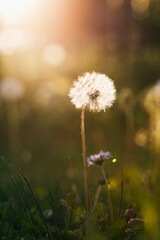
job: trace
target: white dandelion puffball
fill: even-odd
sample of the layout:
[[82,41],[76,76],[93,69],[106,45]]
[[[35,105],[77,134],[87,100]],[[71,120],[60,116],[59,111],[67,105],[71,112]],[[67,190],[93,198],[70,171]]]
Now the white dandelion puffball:
[[69,96],[71,98],[71,102],[74,104],[77,109],[82,109],[87,106],[87,108],[91,111],[95,111],[99,112],[103,110],[104,111],[108,108],[110,108],[115,100],[116,98],[116,90],[113,82],[109,77],[104,74],[94,72],[90,73],[89,74],[88,72],[83,75],[85,76],[79,76],[77,81],[74,82],[74,86],[70,89]]
[[19,99],[24,95],[25,89],[24,84],[20,81],[14,78],[6,78],[2,80],[0,84],[0,94],[2,98],[3,99],[7,101],[14,101]]

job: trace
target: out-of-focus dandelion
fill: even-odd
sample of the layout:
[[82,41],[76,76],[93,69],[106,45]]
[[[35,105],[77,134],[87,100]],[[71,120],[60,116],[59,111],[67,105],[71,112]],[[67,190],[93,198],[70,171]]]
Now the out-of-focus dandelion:
[[85,76],[79,76],[77,81],[74,82],[74,86],[70,89],[69,95],[71,99],[71,101],[75,106],[75,107],[79,109],[83,109],[85,107],[91,111],[99,112],[101,111],[105,111],[106,109],[111,107],[116,98],[116,90],[113,82],[109,77],[104,74],[96,73],[97,72],[88,73],[88,72],[83,75]]
[[159,151],[160,147],[160,81],[158,81],[154,86],[150,88],[146,95],[145,99],[144,100],[144,105],[147,111],[149,112],[150,116],[150,130],[151,138],[153,146],[155,149],[155,151]]
[[149,119],[149,127],[148,132],[150,143],[152,145],[150,145],[153,150],[154,158],[156,158],[155,166],[153,175],[155,183],[156,183],[158,178],[159,178],[159,174],[160,164],[159,160],[160,146],[160,80],[158,80],[158,82],[148,90],[144,99],[144,106],[149,114],[150,118]]
[[151,87],[147,93],[147,94],[144,101],[144,105],[149,112],[153,112],[155,108],[156,108],[160,109],[160,80],[152,87]]
[[23,83],[17,79],[13,78],[6,78],[2,80],[0,84],[0,94],[3,100],[8,101],[14,101],[18,100],[23,97],[23,96],[25,92],[25,87]]
[[86,109],[89,109],[90,111],[97,112],[104,111],[112,106],[112,105],[116,98],[116,90],[113,82],[109,77],[104,74],[94,72],[90,73],[86,72],[83,76],[79,76],[77,81],[74,82],[74,86],[70,89],[69,94],[70,99],[71,97],[71,101],[75,106],[76,108],[81,109],[82,109],[81,118],[81,125],[82,143],[83,153],[84,175],[84,181],[85,189],[86,201],[86,205],[87,213],[89,213],[90,207],[89,187],[88,184],[88,170],[87,155],[86,150],[85,131],[84,118]]
[[42,56],[44,61],[48,64],[53,66],[54,65],[59,65],[64,61],[66,57],[66,52],[62,45],[56,44],[50,44],[46,46],[43,51]]

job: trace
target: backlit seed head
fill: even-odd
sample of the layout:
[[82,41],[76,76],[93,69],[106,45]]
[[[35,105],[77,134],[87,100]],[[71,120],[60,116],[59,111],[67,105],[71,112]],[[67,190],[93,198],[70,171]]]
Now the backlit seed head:
[[70,89],[69,96],[71,98],[71,102],[74,104],[77,109],[82,109],[87,106],[87,108],[91,111],[95,111],[99,112],[101,111],[105,111],[106,109],[111,107],[116,98],[116,90],[113,82],[109,77],[104,74],[94,72],[90,73],[88,73],[88,72],[83,75],[85,76],[79,76],[77,81],[74,82],[74,86]]

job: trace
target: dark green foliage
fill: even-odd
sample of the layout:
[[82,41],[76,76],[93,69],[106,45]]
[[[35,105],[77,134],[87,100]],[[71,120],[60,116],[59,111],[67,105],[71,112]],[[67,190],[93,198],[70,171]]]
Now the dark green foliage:
[[17,174],[12,179],[14,184],[10,184],[10,186],[5,188],[5,190],[1,189],[0,214],[0,239],[8,239],[6,240],[21,239],[19,238],[32,240],[33,239],[50,239],[48,240],[57,239],[75,239],[76,232],[69,230],[70,225],[69,214],[65,207],[61,204],[61,194],[59,190],[59,187],[55,185],[51,192],[43,199],[37,197],[33,191],[28,181],[25,176]]
[[[84,207],[80,205],[75,205],[76,193],[71,193],[67,194],[66,200],[64,200],[57,182],[55,182],[52,188],[44,198],[37,196],[32,189],[32,188],[26,177],[22,173],[18,172],[12,176],[12,182],[7,186],[1,187],[0,192],[0,239],[12,240],[16,240],[20,239],[29,240],[81,240],[85,239],[85,224],[86,224]],[[115,221],[114,225],[110,226],[108,224],[108,220],[106,216],[106,209],[105,205],[98,203],[92,211],[91,211],[89,219],[89,236],[94,240],[102,239],[119,240],[121,239],[126,240],[132,240],[149,239],[147,238],[139,238],[140,236],[144,237],[142,225],[138,229],[135,227],[128,232],[125,231],[126,227],[126,221],[123,215]]]

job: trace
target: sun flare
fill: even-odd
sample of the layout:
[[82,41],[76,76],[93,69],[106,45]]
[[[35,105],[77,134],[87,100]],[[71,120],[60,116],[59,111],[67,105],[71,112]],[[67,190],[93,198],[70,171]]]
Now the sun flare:
[[23,11],[23,10],[31,5],[36,1],[34,0],[7,0],[3,1],[5,0],[0,0],[0,11],[2,14],[11,15],[19,13],[19,11]]
[[23,15],[23,12],[37,1],[38,0],[0,0],[0,15],[3,22],[6,23],[15,22],[17,20],[19,16]]

